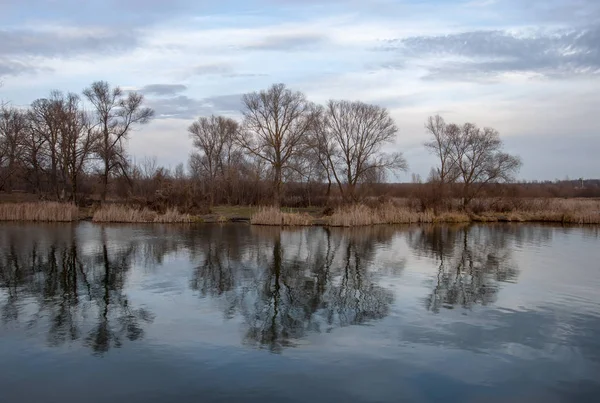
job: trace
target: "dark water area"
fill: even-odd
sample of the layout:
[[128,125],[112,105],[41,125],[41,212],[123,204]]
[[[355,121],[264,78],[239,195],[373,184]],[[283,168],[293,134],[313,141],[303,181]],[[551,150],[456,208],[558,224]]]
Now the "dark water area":
[[239,224],[183,226],[155,225],[101,225],[79,224],[0,224],[0,402],[210,402],[214,401],[357,402],[600,402],[600,228],[568,228],[522,224],[459,226],[283,229]]

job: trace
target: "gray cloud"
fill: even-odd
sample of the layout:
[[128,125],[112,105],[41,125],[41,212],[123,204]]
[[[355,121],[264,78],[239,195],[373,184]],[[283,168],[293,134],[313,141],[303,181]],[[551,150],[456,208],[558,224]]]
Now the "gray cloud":
[[267,77],[268,75],[269,74],[261,73],[230,73],[232,74],[227,74],[223,75],[223,77],[232,78],[242,78],[261,77]]
[[146,26],[173,16],[188,14],[195,11],[200,12],[208,10],[212,7],[209,2],[189,0],[89,0],[82,2],[78,0],[29,0],[25,1],[13,0],[0,1],[1,10],[0,21],[26,21],[33,9],[38,20],[62,21],[70,26],[88,26],[92,24],[110,25],[114,27],[123,26]]
[[51,69],[32,65],[31,63],[11,60],[0,59],[0,77],[5,76],[16,76],[22,74],[31,73],[35,73],[39,71],[48,71]]
[[210,97],[202,99],[196,99],[181,95],[173,97],[163,98],[149,98],[146,103],[156,111],[156,115],[160,118],[169,118],[194,119],[200,116],[212,114],[227,113],[236,113],[240,111],[241,107],[241,98],[242,94],[234,94],[230,95],[226,95]]
[[44,56],[48,57],[69,55],[82,53],[86,54],[93,53],[116,53],[135,48],[138,44],[138,36],[133,30],[120,30],[102,30],[79,33],[80,32],[33,30],[0,30],[0,54],[16,56]]
[[261,77],[267,76],[267,74],[261,73],[246,73],[236,72],[233,67],[233,66],[227,63],[212,63],[210,64],[205,64],[199,65],[194,67],[183,75],[186,78],[193,76],[216,75],[225,78],[238,78]]
[[271,35],[265,37],[261,40],[255,43],[243,47],[244,49],[255,50],[281,51],[298,50],[303,50],[311,48],[317,45],[323,44],[327,42],[327,38],[325,35],[314,33],[303,33],[301,34],[293,34]]
[[227,95],[223,95],[206,98],[204,100],[207,104],[212,106],[216,110],[224,112],[239,112],[242,108],[242,98],[243,94],[231,94]]
[[230,74],[234,71],[231,65],[227,63],[211,63],[209,64],[204,64],[193,67],[190,71],[190,75],[217,75]]
[[[429,79],[483,79],[492,77],[505,72],[534,72],[543,74],[549,77],[565,77],[586,74],[600,74],[600,25],[578,30],[563,31],[526,36],[519,36],[503,31],[475,31],[443,36],[420,36],[390,41],[381,49],[388,50],[392,49],[413,60],[429,57],[435,64],[436,58],[447,58],[430,67]],[[448,58],[462,59],[459,61],[447,61]]]
[[600,3],[596,0],[530,0],[526,1],[518,0],[511,0],[508,2],[498,2],[499,4],[508,8],[523,17],[528,17],[534,20],[545,22],[557,22],[570,24],[597,23],[600,19]]
[[175,95],[186,90],[187,90],[187,86],[180,84],[153,84],[149,85],[146,85],[139,91],[145,94],[159,95],[163,96],[168,95]]

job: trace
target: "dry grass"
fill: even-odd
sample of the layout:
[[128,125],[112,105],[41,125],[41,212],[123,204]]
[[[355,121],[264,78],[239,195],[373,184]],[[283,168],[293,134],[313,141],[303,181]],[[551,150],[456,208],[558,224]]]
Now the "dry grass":
[[471,217],[467,214],[463,212],[444,212],[434,216],[433,222],[446,223],[463,223],[472,221]]
[[124,206],[116,205],[109,205],[101,208],[94,213],[93,218],[94,222],[134,223],[188,223],[192,221],[190,215],[186,214],[181,214],[175,209],[169,209],[163,215],[147,209],[136,209]]
[[[388,202],[373,206],[361,204],[338,207],[331,216],[322,218],[319,222],[333,227],[349,227],[385,224],[446,223],[466,223],[474,221],[483,222],[551,222],[569,224],[600,224],[600,200],[563,199],[533,199],[519,202],[519,208],[512,211],[495,211],[490,203],[490,210],[477,213],[468,213],[460,211],[441,212],[437,214],[430,210],[423,212],[412,211],[405,203]],[[315,221],[313,217],[305,213],[287,213],[273,207],[260,208],[252,217],[251,223],[260,225],[289,226],[312,225]]]
[[261,207],[251,218],[251,223],[257,225],[288,226],[308,226],[312,225],[314,220],[313,217],[306,213],[282,212],[278,207]]
[[57,222],[69,222],[79,220],[79,212],[78,207],[73,204],[68,203],[48,202],[33,202],[31,203],[10,203],[0,204],[0,221],[34,221]]
[[328,218],[328,225],[345,227],[360,226],[382,224],[398,224],[429,223],[435,221],[435,217],[432,212],[414,212],[403,206],[398,206],[392,203],[386,203],[378,207],[370,207],[363,205],[356,205],[344,206],[336,209],[333,215]]
[[474,220],[481,221],[500,221],[523,222],[549,222],[569,224],[600,224],[600,200],[596,199],[527,199],[520,202],[516,209],[503,213],[485,213],[474,217]]
[[483,222],[550,222],[568,224],[600,224],[600,200],[588,199],[531,199],[519,202],[519,208],[505,212],[494,211],[490,202],[490,210],[478,214],[459,211],[452,211],[435,214],[430,210],[423,212],[415,212],[404,204],[389,202],[373,207],[362,205],[343,206],[335,210],[334,214],[328,219],[327,224],[331,226],[341,226],[346,227],[385,224],[442,223],[462,223],[474,221]]

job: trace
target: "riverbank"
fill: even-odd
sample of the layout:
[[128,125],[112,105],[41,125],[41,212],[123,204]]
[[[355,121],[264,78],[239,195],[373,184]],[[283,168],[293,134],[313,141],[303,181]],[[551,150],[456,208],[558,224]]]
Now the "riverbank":
[[269,207],[243,206],[218,206],[213,208],[210,214],[194,215],[180,212],[176,209],[169,209],[161,213],[144,208],[134,208],[117,204],[112,204],[98,208],[79,208],[73,204],[52,202],[0,203],[0,221],[29,221],[68,222],[82,220],[89,220],[99,223],[181,223],[248,222],[254,225],[283,226],[304,226],[319,225],[337,227],[349,227],[388,224],[455,223],[482,222],[540,222],[570,224],[600,224],[600,199],[533,199],[526,202],[518,203],[518,207],[511,210],[504,208],[499,210],[492,207],[482,211],[452,211],[436,212],[432,210],[418,211],[411,209],[408,203],[401,201],[380,203],[370,206],[363,204],[343,206],[333,209],[326,209],[319,207],[297,209]]
[[542,222],[568,224],[600,224],[600,200],[575,200],[561,201],[557,200],[543,208],[535,208],[535,206],[525,209],[506,212],[486,211],[476,213],[472,212],[454,211],[435,213],[431,210],[423,212],[414,211],[404,206],[391,203],[387,203],[374,207],[363,205],[342,206],[334,210],[330,216],[314,217],[302,212],[294,213],[281,213],[275,208],[264,208],[251,217],[251,223],[257,225],[282,225],[286,226],[301,225],[323,225],[337,227],[349,227],[388,224],[456,223],[483,222]]
[[0,203],[0,221],[32,221],[55,222],[70,222],[79,220],[81,218],[79,208],[73,204],[68,203],[50,202],[25,202],[21,203]]

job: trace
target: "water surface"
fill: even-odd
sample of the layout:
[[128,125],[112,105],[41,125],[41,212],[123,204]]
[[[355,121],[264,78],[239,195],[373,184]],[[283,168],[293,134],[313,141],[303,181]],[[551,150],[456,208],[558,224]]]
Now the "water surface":
[[0,224],[0,402],[95,402],[304,401],[321,402],[472,401],[574,402],[599,401],[600,385],[600,228],[567,228],[519,224],[467,226],[395,227],[382,226],[356,229],[279,229],[238,224],[184,226],[154,225],[129,226],[82,224]]

